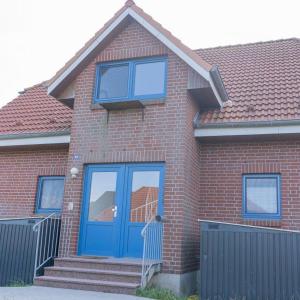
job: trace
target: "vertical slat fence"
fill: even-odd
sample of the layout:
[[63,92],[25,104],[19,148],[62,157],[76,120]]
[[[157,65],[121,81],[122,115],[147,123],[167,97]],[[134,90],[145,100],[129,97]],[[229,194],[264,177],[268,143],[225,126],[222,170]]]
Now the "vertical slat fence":
[[280,230],[207,221],[201,221],[200,260],[200,300],[295,300],[300,299],[300,232],[294,231]]
[[[42,232],[39,236],[39,243],[37,243],[38,232],[33,230],[33,226],[41,219],[30,219],[12,219],[0,220],[0,286],[6,286],[20,284],[32,284],[35,273],[36,254],[40,255],[44,254],[49,256],[49,250],[54,257],[56,257],[58,250],[58,243],[60,231],[60,219],[56,219],[50,223],[42,224]],[[38,273],[40,276],[43,272],[43,267],[52,263],[53,259],[39,268]],[[38,251],[37,251],[37,244],[39,244]]]

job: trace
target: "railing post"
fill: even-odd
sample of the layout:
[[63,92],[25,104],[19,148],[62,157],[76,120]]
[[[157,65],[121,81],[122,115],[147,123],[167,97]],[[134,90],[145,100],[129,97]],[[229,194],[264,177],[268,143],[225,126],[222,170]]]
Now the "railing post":
[[37,230],[34,229],[37,233],[36,249],[35,254],[35,258],[34,273],[34,278],[36,278],[37,274],[38,257],[39,248],[40,234],[40,225],[38,225],[37,228]]

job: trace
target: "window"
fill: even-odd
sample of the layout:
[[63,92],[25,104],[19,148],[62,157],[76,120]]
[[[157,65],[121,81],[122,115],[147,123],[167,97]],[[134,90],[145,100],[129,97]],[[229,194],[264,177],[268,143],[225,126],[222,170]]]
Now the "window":
[[115,63],[101,64],[97,66],[96,74],[95,97],[95,102],[112,102],[127,101],[141,99],[150,99],[163,98],[166,93],[166,62],[167,64],[166,58],[151,58],[153,59],[135,60]]
[[280,175],[276,174],[250,174],[243,176],[243,213],[245,218],[262,219],[278,219],[281,217],[280,198]]
[[63,201],[64,191],[64,176],[48,176],[46,177],[39,177],[37,195],[37,201],[36,212],[39,213],[58,212],[61,210]]

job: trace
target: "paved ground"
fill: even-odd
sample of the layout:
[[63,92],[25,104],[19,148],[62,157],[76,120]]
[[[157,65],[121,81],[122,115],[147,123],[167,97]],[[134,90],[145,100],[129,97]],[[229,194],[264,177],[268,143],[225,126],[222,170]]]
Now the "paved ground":
[[65,289],[61,289],[42,287],[31,286],[29,287],[15,287],[17,288],[9,287],[0,287],[0,300],[119,300],[142,300],[147,298],[140,298],[140,297],[124,295],[95,292],[81,291]]

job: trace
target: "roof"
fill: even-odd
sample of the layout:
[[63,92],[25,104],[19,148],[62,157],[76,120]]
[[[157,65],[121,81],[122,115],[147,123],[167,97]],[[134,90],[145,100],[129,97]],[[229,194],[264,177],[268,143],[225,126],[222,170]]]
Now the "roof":
[[230,100],[225,104],[223,108],[203,112],[200,117],[200,124],[204,125],[208,124],[219,123],[257,121],[291,120],[300,119],[300,40],[296,38],[280,40],[247,44],[195,50],[197,53],[210,63],[217,64],[227,92]]
[[[203,59],[201,56],[185,45],[178,39],[174,36],[159,23],[154,20],[151,16],[147,14],[131,0],[128,0],[125,4],[85,45],[84,47],[77,52],[74,57],[69,60],[57,73],[49,82],[48,91],[49,95],[56,96],[66,84],[70,82],[79,71],[85,64],[86,62],[95,52],[109,37],[128,17],[132,18],[145,28],[167,47],[177,55],[198,73],[209,82],[215,96],[221,106],[222,102],[227,100],[227,96],[220,76],[213,66]],[[213,72],[214,76],[210,73]]]
[[[214,124],[241,124],[256,121],[271,121],[300,120],[300,40],[296,38],[290,39],[202,49],[195,50],[194,54],[200,55],[199,63],[206,61],[202,68],[207,69],[217,65],[230,100],[224,103],[223,108],[201,112],[200,125],[204,126]],[[72,110],[62,104],[51,96],[47,95],[47,83],[42,83],[27,89],[20,95],[0,110],[0,136],[13,135],[50,133],[59,134],[70,130]],[[114,19],[129,7],[144,17],[146,21],[150,22],[173,41],[181,47],[185,46],[129,0],[126,5],[115,15]],[[81,50],[63,69],[58,72],[51,82],[63,72],[83,50]],[[85,47],[89,46],[103,30],[102,28]],[[109,26],[113,20],[109,20],[105,27]]]
[[47,95],[47,88],[45,83],[41,83],[25,90],[16,98],[0,109],[0,136],[15,135],[37,134],[46,133],[58,134],[70,131],[72,112],[72,110],[62,104],[54,98]]

